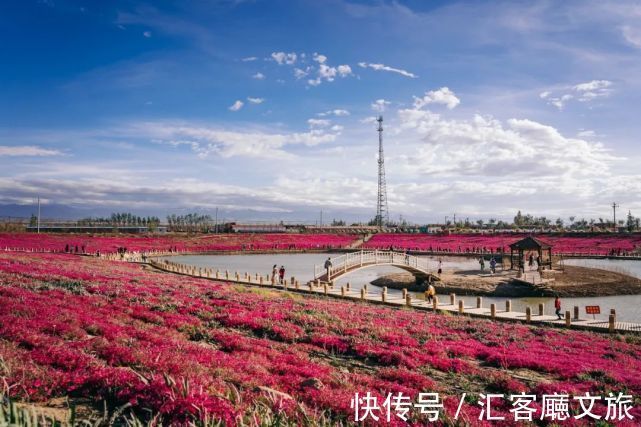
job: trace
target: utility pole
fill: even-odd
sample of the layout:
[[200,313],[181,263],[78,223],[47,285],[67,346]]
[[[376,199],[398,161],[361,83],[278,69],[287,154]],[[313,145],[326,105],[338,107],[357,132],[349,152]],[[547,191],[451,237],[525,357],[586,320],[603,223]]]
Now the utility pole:
[[381,228],[389,223],[389,215],[387,201],[386,183],[384,163],[383,138],[383,117],[381,116],[377,117],[378,126],[377,130],[379,137],[378,169],[378,193],[377,202],[376,225]]
[[41,211],[40,198],[39,195],[37,201],[38,205],[38,209],[37,226],[37,232],[39,235],[40,231],[40,227]]
[[320,227],[324,226],[323,225],[323,211],[321,208],[320,213]]
[[216,207],[215,212],[215,232],[217,235],[218,231],[218,207]]
[[620,206],[615,202],[614,201],[612,205],[613,211],[613,216],[614,230],[617,231],[616,214],[616,209]]

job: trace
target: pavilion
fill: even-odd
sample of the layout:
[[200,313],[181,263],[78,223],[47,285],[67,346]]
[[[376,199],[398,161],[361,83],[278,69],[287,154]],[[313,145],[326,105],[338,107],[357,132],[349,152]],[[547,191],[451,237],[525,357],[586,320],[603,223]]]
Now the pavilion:
[[[536,252],[540,261],[539,267],[546,266],[550,269],[552,269],[552,247],[549,243],[544,242],[533,236],[529,236],[525,238],[509,245],[510,247],[510,269],[514,269],[515,265],[520,270],[525,268],[525,253],[530,252]],[[515,256],[517,257],[515,264]],[[544,255],[548,255],[545,258]]]

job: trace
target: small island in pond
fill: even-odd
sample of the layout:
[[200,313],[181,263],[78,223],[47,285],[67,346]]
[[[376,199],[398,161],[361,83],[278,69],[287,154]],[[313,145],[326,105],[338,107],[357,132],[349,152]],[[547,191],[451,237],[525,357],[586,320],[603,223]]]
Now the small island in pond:
[[[562,270],[556,265],[553,270],[543,270],[540,275],[541,283],[532,283],[517,278],[517,273],[511,270],[499,271],[495,274],[490,274],[489,270],[443,271],[438,282],[433,283],[439,294],[455,293],[459,295],[469,295],[511,297],[537,297],[558,295],[562,297],[584,297],[641,294],[641,280],[622,273],[600,269],[565,265]],[[377,286],[421,292],[426,289],[426,283],[417,284],[413,275],[406,273],[384,275],[370,283]],[[535,272],[525,271],[525,279],[530,274],[539,274]]]

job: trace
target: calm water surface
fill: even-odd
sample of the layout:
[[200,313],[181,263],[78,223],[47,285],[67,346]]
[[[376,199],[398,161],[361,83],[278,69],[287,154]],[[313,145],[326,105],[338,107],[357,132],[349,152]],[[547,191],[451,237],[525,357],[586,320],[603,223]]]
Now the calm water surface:
[[[286,266],[286,277],[294,276],[302,283],[312,279],[314,274],[314,265],[322,265],[329,256],[336,256],[340,254],[314,254],[220,255],[193,255],[170,257],[174,261],[186,264],[234,272],[266,275],[271,273],[273,264]],[[574,298],[562,298],[563,310],[571,310],[575,305],[580,307],[583,314],[585,305],[600,305],[603,314],[596,318],[606,320],[610,308],[616,308],[618,321],[641,322],[641,295],[618,296]],[[583,259],[564,260],[566,264],[605,269],[627,274],[641,278],[641,261],[629,260]],[[362,285],[387,274],[402,272],[399,268],[388,266],[366,268],[350,273],[337,281],[338,287],[350,281],[352,289],[360,289]],[[451,257],[441,257],[444,270],[467,270],[478,269],[477,258]],[[553,298],[511,298],[514,311],[525,311],[525,306],[536,306],[540,303],[545,303],[546,314],[553,314]],[[503,307],[507,298],[495,297],[484,297],[484,305],[488,307],[490,303],[497,303],[497,307]],[[469,305],[474,305],[476,300],[475,296],[459,296]],[[427,257],[431,262],[433,271],[437,269],[438,257]],[[400,290],[389,289],[388,294],[401,294]],[[415,293],[414,298],[422,298],[422,294]],[[375,286],[369,285],[370,291],[374,292]],[[441,295],[441,301],[448,297]]]

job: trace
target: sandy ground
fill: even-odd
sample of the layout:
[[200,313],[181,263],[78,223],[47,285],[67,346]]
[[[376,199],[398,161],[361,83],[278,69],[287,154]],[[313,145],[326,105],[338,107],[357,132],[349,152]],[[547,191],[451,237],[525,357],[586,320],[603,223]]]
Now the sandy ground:
[[[563,271],[555,270],[543,274],[543,279],[554,279],[541,287],[533,286],[516,281],[514,272],[503,272],[499,271],[494,275],[483,273],[477,270],[469,271],[444,271],[441,277],[441,281],[434,283],[438,293],[455,293],[461,295],[478,295],[510,297],[547,296],[576,297],[641,294],[641,280],[620,273],[586,267],[566,266]],[[414,277],[408,273],[386,275],[370,283],[379,286],[385,286],[398,289],[405,288],[411,291],[425,291],[425,286],[415,284]]]

